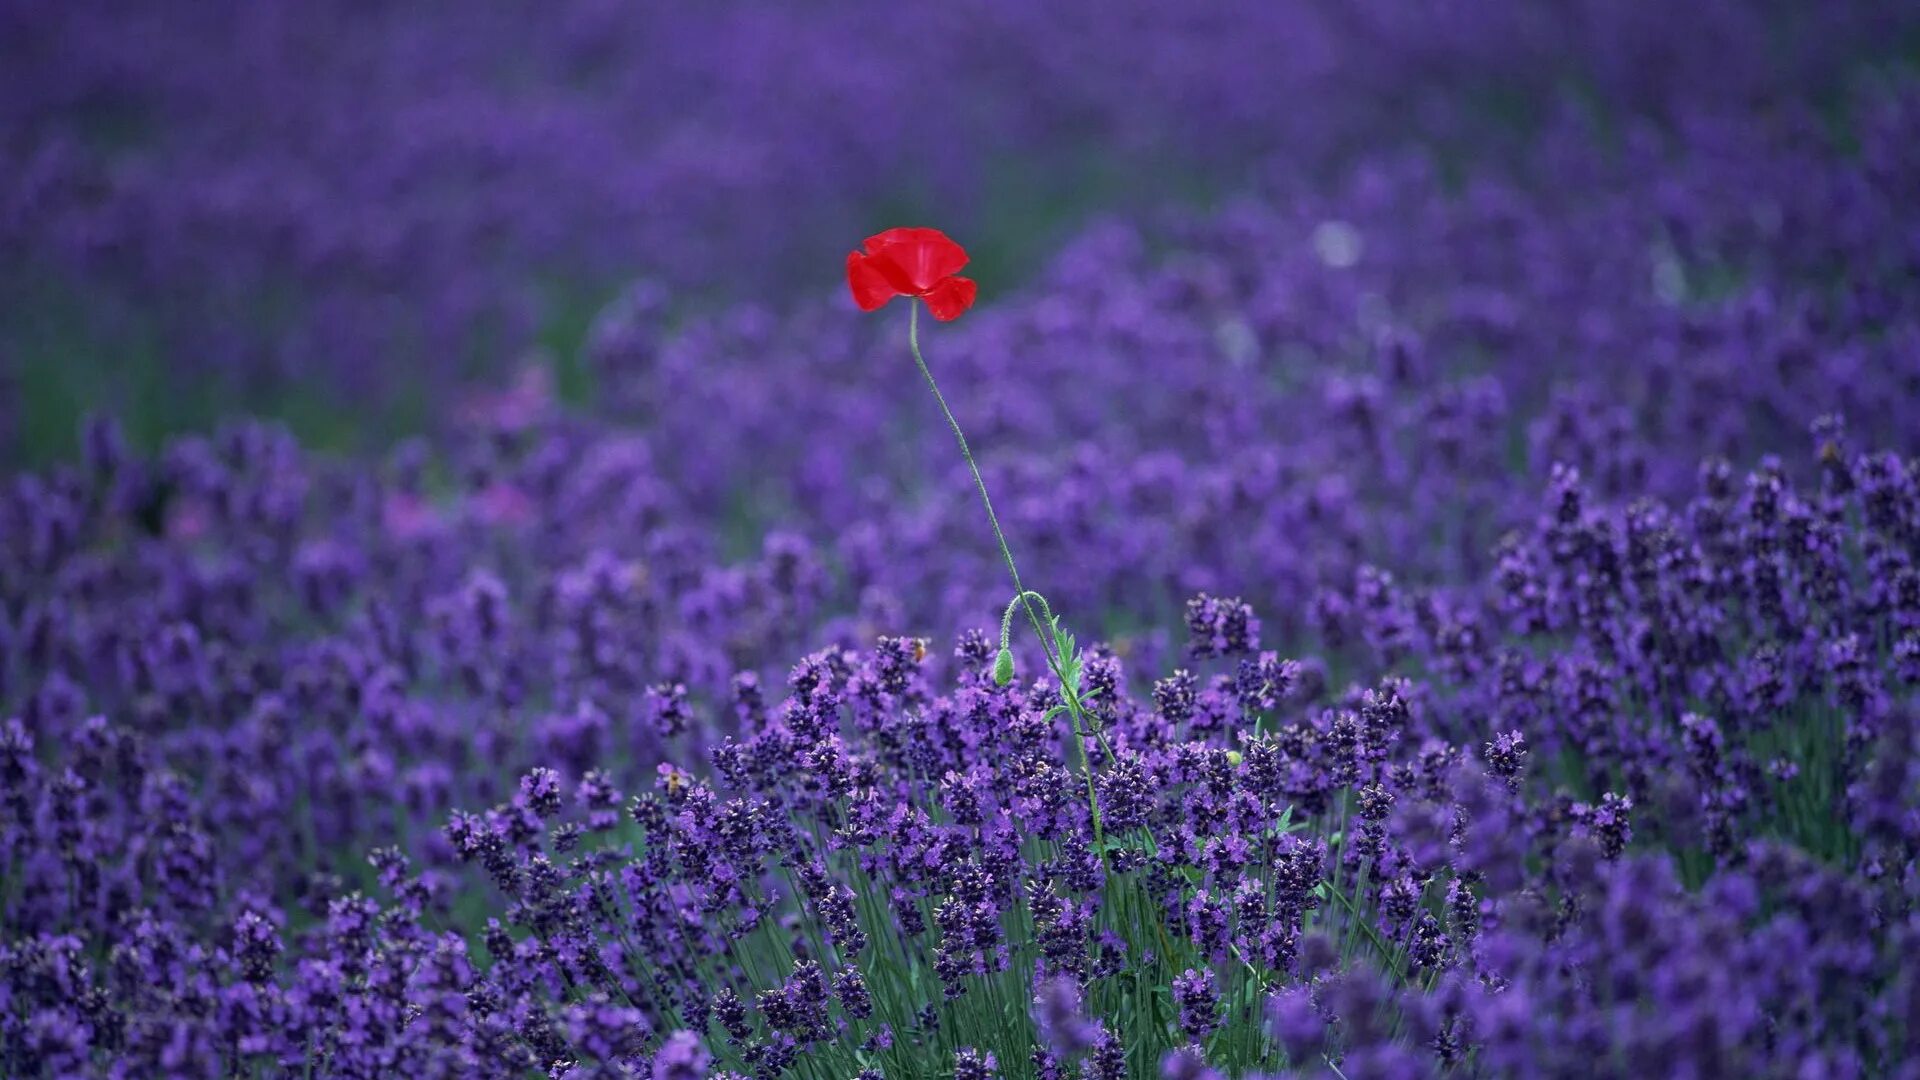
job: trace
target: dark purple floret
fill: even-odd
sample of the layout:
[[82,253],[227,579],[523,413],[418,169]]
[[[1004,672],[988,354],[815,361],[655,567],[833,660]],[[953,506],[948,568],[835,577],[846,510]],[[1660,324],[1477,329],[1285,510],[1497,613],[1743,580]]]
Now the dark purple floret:
[[1489,772],[1493,775],[1507,781],[1510,786],[1518,786],[1520,776],[1528,751],[1524,735],[1516,731],[1499,735],[1484,746],[1484,756]]
[[277,930],[262,916],[252,911],[245,911],[234,926],[234,950],[244,979],[257,984],[265,983],[273,978],[277,961],[283,949]]
[[1197,690],[1197,681],[1190,671],[1179,670],[1169,676],[1156,682],[1153,688],[1154,705],[1161,718],[1177,729],[1193,715]]
[[715,994],[711,1009],[713,1016],[731,1038],[738,1042],[745,1042],[751,1035],[751,1028],[745,1006],[730,987],[722,987]]
[[1082,1074],[1085,1080],[1125,1080],[1127,1069],[1125,1048],[1120,1038],[1111,1031],[1103,1029],[1090,1054],[1083,1063]]
[[1172,989],[1174,1002],[1179,1011],[1179,1025],[1189,1038],[1197,1040],[1204,1039],[1218,1026],[1220,1003],[1216,977],[1211,969],[1189,969],[1173,980]]
[[982,1053],[970,1047],[962,1047],[955,1052],[953,1071],[954,1080],[994,1080],[998,1075],[998,1062],[991,1052]]
[[1260,622],[1249,606],[1237,598],[1217,598],[1203,593],[1187,601],[1186,622],[1189,634],[1188,653],[1196,659],[1239,656],[1254,652],[1259,648]]
[[525,806],[542,817],[550,818],[558,814],[562,804],[562,793],[560,777],[553,769],[535,768],[520,779],[520,797]]
[[871,1015],[873,1010],[872,996],[859,969],[849,968],[835,977],[834,994],[841,1007],[850,1018],[863,1019]]

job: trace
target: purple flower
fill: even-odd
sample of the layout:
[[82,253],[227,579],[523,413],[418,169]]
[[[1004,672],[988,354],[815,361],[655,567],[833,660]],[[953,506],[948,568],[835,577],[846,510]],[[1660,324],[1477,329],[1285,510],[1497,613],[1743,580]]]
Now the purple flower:
[[671,1033],[654,1056],[651,1069],[652,1080],[699,1080],[706,1076],[711,1063],[711,1057],[696,1035],[686,1030],[678,1030]]
[[998,1076],[998,1063],[992,1052],[982,1053],[970,1047],[962,1047],[955,1052],[953,1071],[954,1080],[991,1080]]
[[1189,634],[1189,653],[1197,659],[1219,656],[1238,656],[1258,651],[1260,622],[1249,606],[1237,598],[1219,599],[1203,593],[1188,601],[1186,608],[1186,621]]
[[1212,1033],[1219,1023],[1220,999],[1215,976],[1211,969],[1189,969],[1173,980],[1172,989],[1174,1002],[1179,1011],[1179,1026],[1191,1039],[1200,1040]]
[[1044,981],[1038,987],[1032,1008],[1033,1019],[1041,1039],[1052,1052],[1065,1059],[1072,1059],[1092,1048],[1100,1038],[1102,1028],[1084,1015],[1082,994],[1079,985],[1071,978],[1058,976]]

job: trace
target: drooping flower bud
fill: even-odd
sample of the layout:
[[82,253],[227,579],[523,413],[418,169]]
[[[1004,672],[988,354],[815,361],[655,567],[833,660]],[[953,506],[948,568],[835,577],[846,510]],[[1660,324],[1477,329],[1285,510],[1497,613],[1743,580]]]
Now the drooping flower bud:
[[999,652],[994,664],[993,675],[996,685],[1004,687],[1011,683],[1015,675],[1015,668],[1013,654],[1010,648],[1002,648]]

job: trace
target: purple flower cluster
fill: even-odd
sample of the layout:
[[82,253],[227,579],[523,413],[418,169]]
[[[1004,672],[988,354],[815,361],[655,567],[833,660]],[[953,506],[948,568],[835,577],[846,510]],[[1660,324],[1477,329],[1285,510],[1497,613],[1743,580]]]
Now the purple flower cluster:
[[[1583,1069],[1879,1074],[1911,1059],[1913,979],[1900,958],[1915,936],[1920,826],[1912,684],[1890,661],[1892,644],[1920,633],[1911,562],[1920,546],[1920,489],[1900,458],[1827,452],[1809,490],[1768,464],[1737,485],[1715,464],[1687,503],[1605,503],[1558,476],[1537,525],[1507,539],[1500,565],[1475,584],[1405,591],[1357,620],[1404,620],[1406,655],[1449,662],[1365,689],[1290,678],[1264,697],[1240,693],[1257,641],[1217,647],[1219,618],[1194,618],[1192,649],[1220,671],[1185,693],[1140,695],[1113,654],[1099,769],[1108,839],[1097,848],[1046,683],[1000,688],[975,637],[945,665],[904,639],[814,653],[790,671],[785,698],[744,697],[731,734],[665,765],[631,798],[602,771],[532,767],[485,812],[454,812],[438,834],[410,834],[404,806],[358,794],[338,801],[398,828],[415,854],[381,847],[349,878],[305,832],[344,822],[286,807],[217,764],[273,732],[298,747],[289,703],[216,713],[236,671],[150,658],[119,722],[90,716],[77,681],[47,681],[0,738],[8,931],[3,1050],[12,1073],[71,1073],[114,1059],[177,1075],[264,1073],[555,1069],[560,1075],[775,1075],[816,1066],[905,1076],[943,1060],[959,1075],[1114,1075],[1167,1055],[1169,1075],[1253,1066],[1415,1076],[1458,1065],[1491,1075],[1580,1075]],[[313,685],[292,702],[323,718],[330,693],[406,718],[420,701],[366,678]],[[245,840],[246,808],[284,817],[293,834]],[[1190,608],[1252,623],[1240,600],[1201,597]],[[192,635],[162,630],[151,648],[213,651]],[[601,718],[608,762],[634,761]]]
[[[660,286],[636,287],[599,320],[586,347],[606,400],[574,411],[536,378],[470,400],[442,430],[369,461],[324,457],[273,426],[239,420],[142,455],[111,418],[87,423],[77,459],[0,483],[0,1075],[1031,1078],[1761,1076],[1920,1077],[1920,417],[1919,84],[1896,73],[1844,94],[1845,140],[1805,105],[1677,65],[1661,126],[1553,114],[1513,168],[1453,171],[1404,152],[1370,152],[1311,182],[1275,165],[1231,206],[1104,221],[1067,244],[1023,296],[985,304],[928,341],[970,417],[1006,528],[1054,604],[1096,628],[1076,686],[1091,728],[1078,741],[1037,655],[995,678],[1002,566],[897,341],[825,304],[733,305],[671,321]],[[0,218],[48,245],[94,213],[169,221],[160,175],[232,159],[207,198],[241,198],[279,175],[215,120],[82,210]],[[495,26],[449,44],[430,17],[395,10],[355,33],[385,45],[366,84],[388,124],[427,82],[464,107],[435,49],[493,54]],[[6,109],[4,124],[119,101],[103,84],[176,76],[159,102],[200,100],[208,76],[114,53]],[[626,86],[625,14],[567,4],[524,56]],[[566,159],[527,176],[502,166],[502,259],[569,248],[598,218],[515,218],[521,187],[596,192]],[[312,15],[252,5],[195,32],[277,57]],[[557,106],[470,132],[561,143],[596,124]],[[414,236],[396,220],[346,225],[324,245],[356,281],[370,236]],[[1515,68],[1557,57],[1557,26],[1513,18],[1476,49],[1543,35]],[[1650,62],[1626,3],[1590,15],[1627,42],[1587,60]],[[45,78],[78,37],[0,37]],[[1454,25],[1402,6],[1383,57]],[[899,75],[849,64],[843,91],[862,102]],[[1735,64],[1744,13],[1699,14]],[[1219,62],[1167,45],[1168,87]],[[490,302],[492,285],[408,271],[407,279]],[[421,225],[429,262],[477,244]],[[772,155],[789,178],[827,186],[835,174]],[[745,48],[777,18],[727,22]],[[1255,97],[1209,96],[1229,116]]]

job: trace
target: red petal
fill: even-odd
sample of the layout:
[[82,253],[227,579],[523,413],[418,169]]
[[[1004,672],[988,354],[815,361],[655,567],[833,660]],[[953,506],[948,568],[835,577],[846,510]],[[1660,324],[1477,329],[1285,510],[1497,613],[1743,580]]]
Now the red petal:
[[968,263],[968,257],[964,249],[940,230],[929,228],[894,228],[868,238],[865,247],[867,253],[898,268],[898,274],[888,274],[889,278],[902,293],[923,294],[943,279],[956,273]]
[[893,295],[917,296],[925,291],[916,285],[906,270],[897,263],[887,254],[886,249],[882,248],[879,253],[864,256],[869,272],[879,275]]
[[954,276],[942,280],[924,294],[924,298],[932,314],[938,321],[952,321],[971,308],[976,298],[977,286],[972,279]]
[[864,311],[876,310],[901,293],[889,280],[876,260],[857,251],[850,252],[847,258],[847,274],[850,290],[857,305]]

